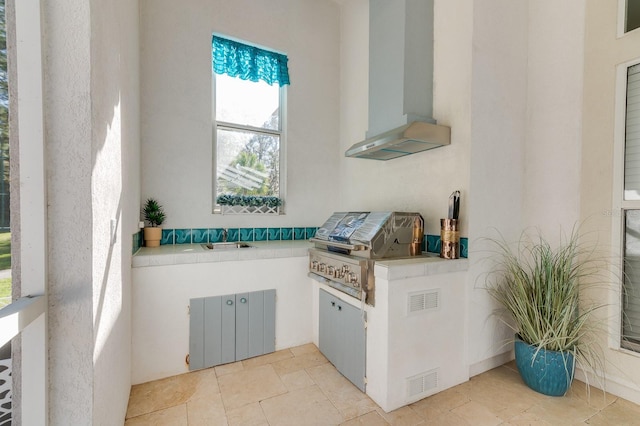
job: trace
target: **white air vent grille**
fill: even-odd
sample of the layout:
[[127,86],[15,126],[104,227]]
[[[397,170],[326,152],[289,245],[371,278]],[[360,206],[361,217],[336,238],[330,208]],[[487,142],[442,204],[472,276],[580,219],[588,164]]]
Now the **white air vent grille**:
[[417,396],[428,393],[434,389],[438,388],[438,368],[433,370],[429,371],[407,379],[407,395],[408,399],[413,399]]
[[438,289],[425,291],[408,294],[408,313],[409,315],[438,309],[440,305],[440,289]]

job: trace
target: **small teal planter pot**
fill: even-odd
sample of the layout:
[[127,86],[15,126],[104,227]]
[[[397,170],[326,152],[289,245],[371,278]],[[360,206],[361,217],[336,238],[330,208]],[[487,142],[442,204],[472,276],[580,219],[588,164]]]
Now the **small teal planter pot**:
[[530,388],[540,393],[551,396],[564,396],[571,385],[574,376],[575,368],[575,360],[573,354],[568,352],[560,352],[541,349],[536,353],[537,347],[526,343],[518,338],[516,338],[515,345],[515,354],[516,364],[523,380]]

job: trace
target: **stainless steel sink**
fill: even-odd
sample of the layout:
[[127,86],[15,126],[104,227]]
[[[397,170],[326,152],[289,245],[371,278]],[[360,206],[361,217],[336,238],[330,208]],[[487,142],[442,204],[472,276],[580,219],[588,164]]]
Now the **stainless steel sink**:
[[209,250],[226,250],[233,249],[252,248],[253,246],[243,242],[221,242],[217,243],[202,244],[202,248]]

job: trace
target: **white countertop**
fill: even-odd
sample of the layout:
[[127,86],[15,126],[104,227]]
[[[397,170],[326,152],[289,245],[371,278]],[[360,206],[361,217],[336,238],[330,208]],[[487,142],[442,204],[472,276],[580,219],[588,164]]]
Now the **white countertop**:
[[[206,249],[200,244],[186,244],[164,245],[155,248],[143,247],[132,257],[132,267],[141,267],[201,263],[296,257],[306,257],[313,244],[306,240],[292,240],[290,241],[271,241],[247,242],[253,247],[247,248],[223,249]],[[420,256],[411,258],[379,260],[375,262],[374,275],[382,279],[392,280],[454,272],[466,271],[468,267],[468,259],[460,259],[450,260],[440,258],[437,254],[425,253]]]
[[296,257],[304,257],[308,255],[308,249],[313,245],[306,240],[292,240],[290,241],[270,241],[246,242],[253,247],[247,248],[225,249],[204,249],[201,244],[186,244],[164,245],[155,248],[143,247],[132,257],[132,267],[138,267],[155,266],[181,264],[202,263],[279,258]]
[[422,256],[400,259],[394,259],[380,260],[375,262],[374,271],[374,275],[378,278],[384,279],[388,281],[408,278],[441,274],[445,273],[460,272],[467,271],[469,263],[467,258],[455,259],[446,259],[440,258],[437,254],[424,252]]

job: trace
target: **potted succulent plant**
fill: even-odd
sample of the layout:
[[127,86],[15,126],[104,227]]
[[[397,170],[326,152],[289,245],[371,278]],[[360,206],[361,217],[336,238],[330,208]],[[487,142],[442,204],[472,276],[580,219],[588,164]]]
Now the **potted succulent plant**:
[[495,257],[496,267],[487,277],[487,291],[504,308],[498,311],[506,324],[515,332],[515,354],[517,367],[524,381],[530,388],[547,395],[560,396],[565,394],[573,380],[576,364],[585,370],[598,373],[602,371],[602,352],[592,336],[598,323],[591,317],[594,312],[604,307],[604,303],[590,302],[581,297],[588,287],[600,284],[608,269],[607,262],[596,257],[594,249],[588,249],[579,243],[576,230],[555,249],[539,234],[533,238],[524,233],[515,247],[501,240],[489,239],[497,248]]
[[159,247],[162,236],[162,230],[161,226],[166,217],[163,207],[153,198],[148,198],[145,203],[142,210],[145,222],[151,226],[145,226],[144,233],[145,245],[148,247]]

